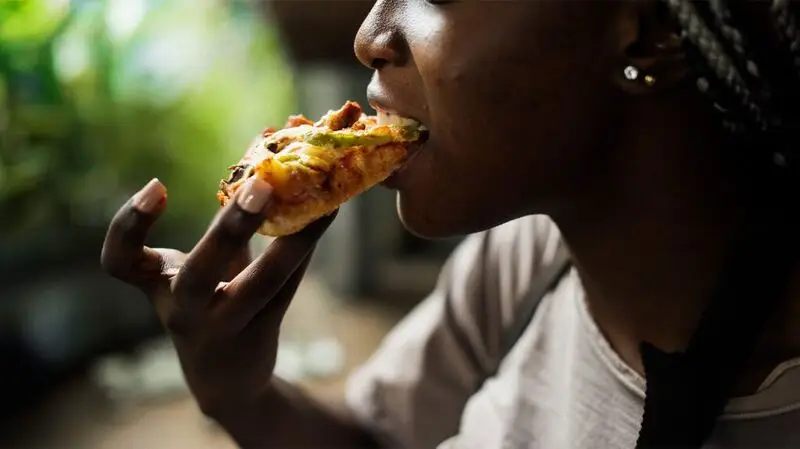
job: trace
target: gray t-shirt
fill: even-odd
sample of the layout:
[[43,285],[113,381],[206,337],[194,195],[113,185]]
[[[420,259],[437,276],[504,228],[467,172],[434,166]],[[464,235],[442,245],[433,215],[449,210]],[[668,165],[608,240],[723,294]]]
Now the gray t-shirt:
[[[347,397],[349,406],[363,423],[399,446],[414,449],[434,448],[517,449],[634,449],[640,427],[644,403],[644,379],[621,360],[598,329],[587,308],[581,283],[575,270],[567,274],[544,299],[528,328],[506,358],[500,361],[502,332],[511,324],[513,314],[532,282],[540,281],[541,272],[552,262],[561,241],[557,228],[547,217],[533,216],[510,222],[487,232],[468,237],[447,262],[434,292],[389,334],[376,354],[351,378]],[[732,399],[706,447],[717,449],[779,449],[800,448],[800,358],[778,366],[754,395]],[[499,365],[499,371],[481,386],[479,381]]]

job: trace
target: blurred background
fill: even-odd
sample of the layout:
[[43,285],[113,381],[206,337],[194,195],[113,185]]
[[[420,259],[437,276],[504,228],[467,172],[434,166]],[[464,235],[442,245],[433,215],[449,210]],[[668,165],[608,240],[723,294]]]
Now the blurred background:
[[[282,125],[289,114],[302,113],[314,118],[352,98],[365,104],[364,91],[371,74],[352,55],[352,38],[373,2],[365,0],[0,0],[0,327],[0,448],[233,448],[224,434],[202,418],[186,391],[178,363],[146,299],[136,291],[103,275],[98,263],[106,225],[117,208],[152,177],[159,177],[170,190],[170,207],[150,239],[152,245],[190,250],[219,206],[214,195],[227,166],[236,161],[254,135],[267,126]],[[285,322],[277,372],[325,395],[338,396],[348,372],[365,360],[394,322],[432,287],[442,262],[457,241],[428,242],[412,238],[397,221],[392,193],[377,188],[346,205],[322,242]],[[259,250],[269,243],[257,238],[252,244]]]

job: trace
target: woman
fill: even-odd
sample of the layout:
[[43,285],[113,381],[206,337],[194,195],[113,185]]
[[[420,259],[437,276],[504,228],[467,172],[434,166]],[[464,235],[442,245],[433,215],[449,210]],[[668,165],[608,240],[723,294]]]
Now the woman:
[[[800,313],[793,233],[783,200],[791,186],[792,155],[783,144],[797,115],[797,28],[785,2],[749,4],[732,0],[693,5],[684,0],[517,2],[378,0],[356,36],[355,51],[361,62],[376,72],[367,92],[375,106],[418,119],[431,130],[429,142],[395,180],[399,215],[407,228],[420,236],[435,237],[491,230],[470,236],[448,261],[436,290],[390,335],[376,355],[352,378],[347,406],[321,404],[272,375],[281,320],[319,238],[333,218],[325,218],[299,234],[280,239],[248,266],[245,248],[271,195],[268,184],[254,183],[219,215],[190,254],[144,247],[146,232],[165,208],[166,188],[154,180],[122,208],[110,226],[101,259],[110,273],[145,290],[175,341],[189,385],[204,412],[219,421],[243,447],[467,447],[594,448],[673,447],[790,448],[800,440]],[[574,267],[552,284],[530,323],[506,356],[502,340],[530,289],[548,280],[560,250],[567,246]]]

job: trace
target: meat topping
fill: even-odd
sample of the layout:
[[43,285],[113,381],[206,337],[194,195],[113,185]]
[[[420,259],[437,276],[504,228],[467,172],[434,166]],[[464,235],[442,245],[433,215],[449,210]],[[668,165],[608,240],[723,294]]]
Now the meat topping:
[[331,112],[326,116],[325,123],[330,130],[335,131],[351,127],[355,123],[358,121],[362,114],[362,109],[358,104],[352,101],[348,101],[341,109]]

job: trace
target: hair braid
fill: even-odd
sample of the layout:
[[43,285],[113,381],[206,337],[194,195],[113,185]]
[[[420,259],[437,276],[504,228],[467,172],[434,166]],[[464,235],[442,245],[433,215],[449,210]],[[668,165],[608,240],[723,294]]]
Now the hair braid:
[[[725,120],[731,122],[728,126],[737,131],[764,129],[765,125],[761,108],[752,98],[752,94],[743,77],[733,62],[730,56],[726,54],[719,39],[701,18],[699,12],[689,0],[666,0],[681,29],[681,34],[689,48],[689,53],[698,55],[708,70],[700,70],[701,74],[710,71],[714,78],[699,78],[698,86],[704,93],[715,92],[728,101],[716,105],[725,115]],[[729,95],[721,94],[720,90],[726,90]],[[719,82],[720,88],[715,87]]]
[[771,102],[771,87],[769,81],[764,75],[761,65],[758,61],[758,55],[753,49],[741,28],[742,2],[737,0],[709,0],[710,9],[713,14],[713,19],[723,39],[727,42],[732,54],[730,55],[733,62],[739,69],[745,78],[744,82],[758,98],[758,102],[763,105]]
[[[728,84],[724,83],[710,66],[707,57],[699,46],[693,44],[691,39],[687,39],[687,33],[685,28],[682,33],[686,55],[692,69],[697,77],[697,85],[701,93],[708,98],[720,113],[721,122],[724,128],[733,133],[744,133],[748,128],[748,111],[741,99]],[[732,35],[728,29],[724,33],[721,28],[724,24],[719,18],[718,14],[709,6],[709,2],[690,1],[689,5],[694,7],[693,14],[698,22],[705,25],[714,34],[720,47],[720,51],[708,49],[716,55],[739,55],[743,49],[740,44],[735,48],[731,41],[735,41],[735,36],[730,39],[725,39],[726,35]],[[755,75],[747,67],[740,58],[728,57],[740,77],[744,86],[752,85]]]
[[[794,72],[789,51],[767,51],[767,42],[755,32],[755,25],[748,18],[752,16],[746,6],[746,0],[711,0],[710,4],[721,33],[731,42],[733,52],[730,57],[751,70],[752,78],[747,81],[754,102],[761,110],[762,121],[759,128],[761,142],[765,139],[781,140],[776,137],[783,125],[786,109],[786,98],[789,91],[793,91],[795,82],[787,83],[787,74]],[[762,44],[755,47],[749,44],[755,42]],[[774,92],[781,92],[782,96],[776,96]],[[792,79],[796,79],[795,75],[790,75]]]
[[[746,12],[740,0],[709,0],[709,4],[695,8],[689,0],[663,0],[669,7],[680,27],[688,60],[692,63],[702,92],[714,100],[733,97],[733,111],[724,111],[723,120],[735,120],[748,134],[732,143],[735,148],[746,150],[748,167],[752,161],[759,165],[750,176],[756,176],[756,192],[763,204],[751,214],[726,268],[722,271],[719,285],[684,353],[676,355],[644,350],[655,347],[643,345],[642,355],[648,375],[647,396],[637,448],[672,447],[701,448],[712,432],[747,361],[774,305],[784,295],[782,289],[795,260],[793,249],[777,252],[760,240],[762,232],[776,230],[777,237],[796,247],[798,242],[789,211],[784,205],[796,191],[796,173],[776,168],[794,168],[792,159],[800,146],[794,128],[799,111],[800,35],[786,0],[774,0],[776,27],[782,31],[784,50],[770,55],[771,45],[762,36],[736,25]],[[754,303],[741,300],[754,296],[746,293],[765,284],[775,287],[764,298]],[[752,271],[752,260],[766,258],[773,265],[755,264],[762,268],[754,277],[740,274]],[[744,332],[735,332],[748,320],[758,325]],[[731,345],[731,332],[735,333],[736,341]],[[757,45],[750,48],[748,39]],[[667,423],[656,423],[660,418]]]
[[796,7],[790,4],[790,0],[773,0],[772,7],[772,15],[774,27],[778,34],[780,51],[775,63],[780,64],[776,71],[776,75],[781,81],[781,97],[779,101],[781,124],[780,137],[783,141],[784,155],[791,157],[798,157],[799,137],[795,131],[800,124],[800,69],[800,31],[798,27]]
[[716,75],[708,66],[705,61],[704,57],[696,47],[692,46],[687,46],[686,51],[686,57],[697,76],[696,85],[698,89],[712,104],[720,113],[722,126],[729,131],[733,133],[740,133],[745,131],[744,123],[745,121],[743,107],[737,105],[737,100],[724,83],[719,80]]
[[797,24],[796,14],[789,0],[774,0],[772,7],[776,27],[785,49],[791,57],[792,64],[795,71],[794,76],[800,80],[800,29]]

